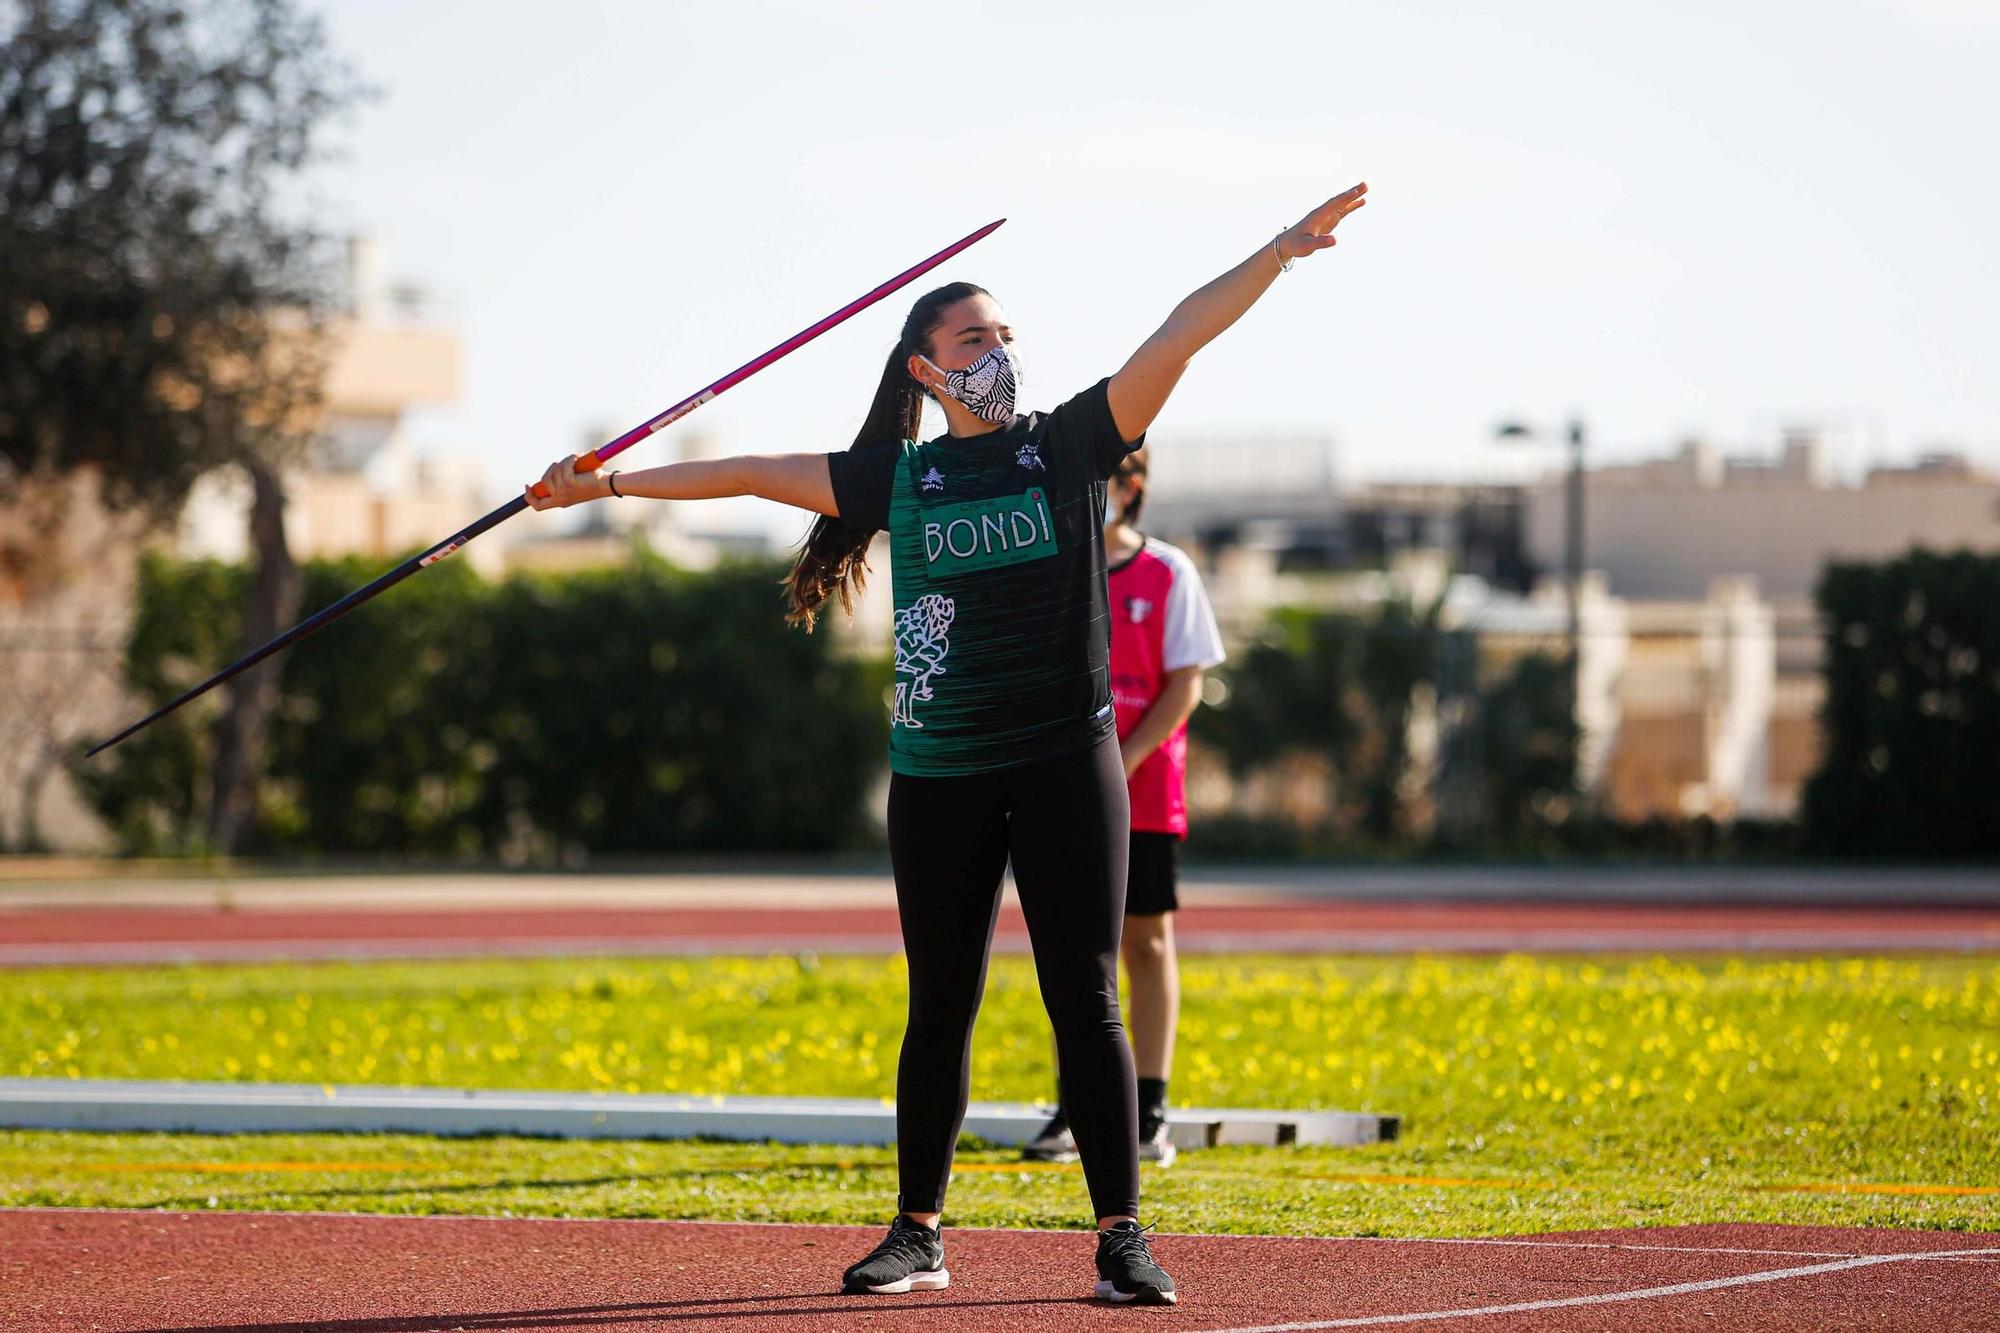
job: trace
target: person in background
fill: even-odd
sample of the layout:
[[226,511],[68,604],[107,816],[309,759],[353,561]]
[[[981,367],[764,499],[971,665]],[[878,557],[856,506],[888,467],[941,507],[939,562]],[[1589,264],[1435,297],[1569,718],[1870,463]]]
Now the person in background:
[[[1176,1153],[1167,1133],[1166,1105],[1179,1003],[1179,973],[1174,939],[1179,845],[1188,832],[1185,791],[1188,719],[1201,700],[1205,670],[1225,659],[1215,618],[1192,561],[1178,547],[1144,536],[1138,525],[1145,498],[1148,455],[1143,447],[1122,460],[1107,490],[1105,538],[1112,623],[1111,680],[1132,819],[1122,956],[1130,986],[1126,1014],[1137,1078],[1141,1159],[1170,1165]],[[1028,1160],[1075,1161],[1076,1151],[1059,1089],[1054,1117],[1023,1152]]]

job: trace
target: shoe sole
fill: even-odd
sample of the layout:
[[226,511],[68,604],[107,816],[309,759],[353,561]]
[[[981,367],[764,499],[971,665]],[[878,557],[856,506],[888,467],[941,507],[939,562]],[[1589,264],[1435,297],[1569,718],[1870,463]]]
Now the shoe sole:
[[1163,1168],[1172,1166],[1177,1157],[1177,1149],[1170,1141],[1156,1145],[1146,1142],[1141,1142],[1138,1159],[1144,1162],[1151,1162]]
[[1026,1162],[1057,1163],[1065,1164],[1078,1162],[1081,1156],[1074,1150],[1023,1150],[1022,1160]]
[[1177,1303],[1177,1293],[1173,1291],[1161,1291],[1146,1286],[1133,1293],[1121,1292],[1112,1282],[1101,1280],[1094,1284],[1094,1295],[1098,1299],[1113,1303],[1130,1303],[1146,1305],[1171,1305]]
[[912,1292],[941,1290],[949,1287],[950,1277],[948,1269],[937,1269],[918,1272],[895,1282],[878,1285],[860,1284],[843,1286],[845,1294],[903,1294]]

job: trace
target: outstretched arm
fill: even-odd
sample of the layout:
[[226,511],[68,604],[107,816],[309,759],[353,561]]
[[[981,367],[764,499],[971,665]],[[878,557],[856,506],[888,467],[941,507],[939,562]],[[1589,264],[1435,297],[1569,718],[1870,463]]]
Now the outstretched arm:
[[1108,391],[1111,413],[1123,439],[1136,440],[1151,426],[1194,354],[1229,327],[1266,291],[1285,263],[1335,245],[1334,229],[1346,215],[1365,205],[1366,183],[1359,184],[1327,201],[1241,263],[1186,298],[1110,380]]
[[[688,461],[617,474],[617,492],[624,497],[685,500],[753,495],[826,515],[838,516],[825,454],[749,455],[721,459]],[[575,455],[552,464],[541,479],[551,491],[546,498],[536,496],[531,485],[526,492],[530,506],[538,510],[564,507],[613,495],[607,471],[579,474],[574,471]]]

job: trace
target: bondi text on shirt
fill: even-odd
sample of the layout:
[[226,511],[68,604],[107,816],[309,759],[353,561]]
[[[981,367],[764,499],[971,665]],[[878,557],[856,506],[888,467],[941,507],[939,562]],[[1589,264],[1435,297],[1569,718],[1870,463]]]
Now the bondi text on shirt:
[[927,561],[932,573],[943,575],[1025,562],[1050,556],[1057,551],[1045,490],[1036,487],[1020,494],[958,504],[926,508],[923,529]]

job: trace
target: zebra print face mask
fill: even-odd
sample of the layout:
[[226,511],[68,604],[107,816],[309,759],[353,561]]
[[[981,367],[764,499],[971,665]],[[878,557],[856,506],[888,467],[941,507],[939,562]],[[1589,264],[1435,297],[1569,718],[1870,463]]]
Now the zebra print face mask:
[[1005,344],[998,344],[961,371],[944,371],[926,357],[924,362],[945,377],[945,394],[958,401],[981,420],[1003,425],[1015,415],[1018,374],[1018,366]]

